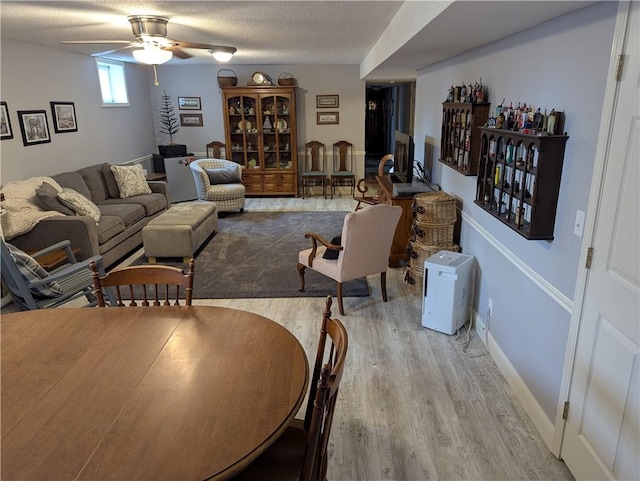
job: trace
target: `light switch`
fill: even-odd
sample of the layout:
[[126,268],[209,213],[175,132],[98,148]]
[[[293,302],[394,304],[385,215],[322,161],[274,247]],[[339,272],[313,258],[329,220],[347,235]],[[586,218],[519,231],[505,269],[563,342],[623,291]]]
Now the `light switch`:
[[580,237],[584,236],[583,235],[585,219],[586,216],[585,212],[581,211],[582,210],[577,210],[574,228],[574,234]]

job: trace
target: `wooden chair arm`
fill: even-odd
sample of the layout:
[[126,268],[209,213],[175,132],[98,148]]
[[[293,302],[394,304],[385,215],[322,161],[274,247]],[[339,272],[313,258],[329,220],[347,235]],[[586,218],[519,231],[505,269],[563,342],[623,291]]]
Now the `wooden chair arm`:
[[369,186],[376,186],[376,188],[378,184],[376,180],[367,179],[365,178],[360,178],[356,186],[356,188],[362,195],[363,197],[369,190]]
[[311,238],[312,242],[312,249],[309,255],[308,261],[309,267],[312,267],[313,260],[317,254],[317,243],[319,242],[328,249],[334,250],[338,251],[343,250],[343,246],[337,245],[332,244],[321,236],[313,232],[305,233],[305,238]]

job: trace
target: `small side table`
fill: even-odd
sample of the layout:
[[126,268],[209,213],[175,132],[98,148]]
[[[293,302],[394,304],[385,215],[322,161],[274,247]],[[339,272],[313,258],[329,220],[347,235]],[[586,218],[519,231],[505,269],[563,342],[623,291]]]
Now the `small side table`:
[[[45,270],[50,271],[62,265],[67,262],[67,257],[65,251],[62,249],[56,251],[48,253],[38,257],[37,260],[38,262]],[[76,247],[72,247],[72,253],[76,256],[80,253],[80,249]],[[26,251],[30,255],[38,251]]]
[[166,173],[148,173],[145,177],[147,181],[167,181],[167,178]]

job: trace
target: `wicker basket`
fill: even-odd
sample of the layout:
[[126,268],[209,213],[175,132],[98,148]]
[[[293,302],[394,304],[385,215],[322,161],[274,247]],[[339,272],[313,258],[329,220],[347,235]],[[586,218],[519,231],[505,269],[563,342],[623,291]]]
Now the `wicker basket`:
[[[237,78],[236,74],[233,70],[229,69],[220,69],[217,75],[217,79],[220,87],[235,86],[237,85]],[[222,76],[221,73],[226,73]],[[233,75],[228,75],[230,73]]]
[[429,246],[448,246],[453,244],[454,224],[440,224],[426,223],[415,220],[412,226],[412,235],[411,240],[419,242]]
[[406,266],[404,279],[406,283],[407,282],[410,293],[417,297],[421,298],[422,296],[423,283],[424,273],[424,267],[418,268],[411,266]]
[[417,268],[422,268],[424,265],[424,261],[434,254],[442,250],[457,252],[459,251],[459,246],[455,245],[427,245],[420,242],[410,241],[408,248],[409,261],[408,262],[410,266]]
[[413,210],[416,220],[423,222],[438,224],[455,223],[457,218],[456,205],[456,201],[453,197],[446,193],[441,191],[435,192],[427,192],[418,194],[414,196],[413,206]]
[[291,74],[287,72],[284,72],[279,75],[278,80],[278,85],[283,86],[294,86],[295,84],[295,79]]

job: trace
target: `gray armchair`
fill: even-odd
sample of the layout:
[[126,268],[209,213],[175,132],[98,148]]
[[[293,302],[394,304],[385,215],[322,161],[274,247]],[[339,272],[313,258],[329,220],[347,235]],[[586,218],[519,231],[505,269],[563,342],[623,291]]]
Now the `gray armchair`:
[[[81,262],[77,262],[69,240],[59,242],[35,253],[30,256],[0,239],[0,256],[2,272],[2,278],[13,300],[21,310],[29,310],[56,307],[78,297],[85,296],[90,305],[96,305],[96,299],[93,293],[93,286],[92,273],[89,267],[90,261],[94,261],[104,276],[102,256],[95,256]],[[66,255],[66,264],[50,272],[43,269],[37,262],[37,258],[45,254],[63,249]]]
[[212,201],[216,203],[218,212],[244,211],[246,190],[241,180],[241,169],[240,165],[232,161],[221,159],[206,158],[193,161],[189,164],[195,181],[198,199],[204,201]]

